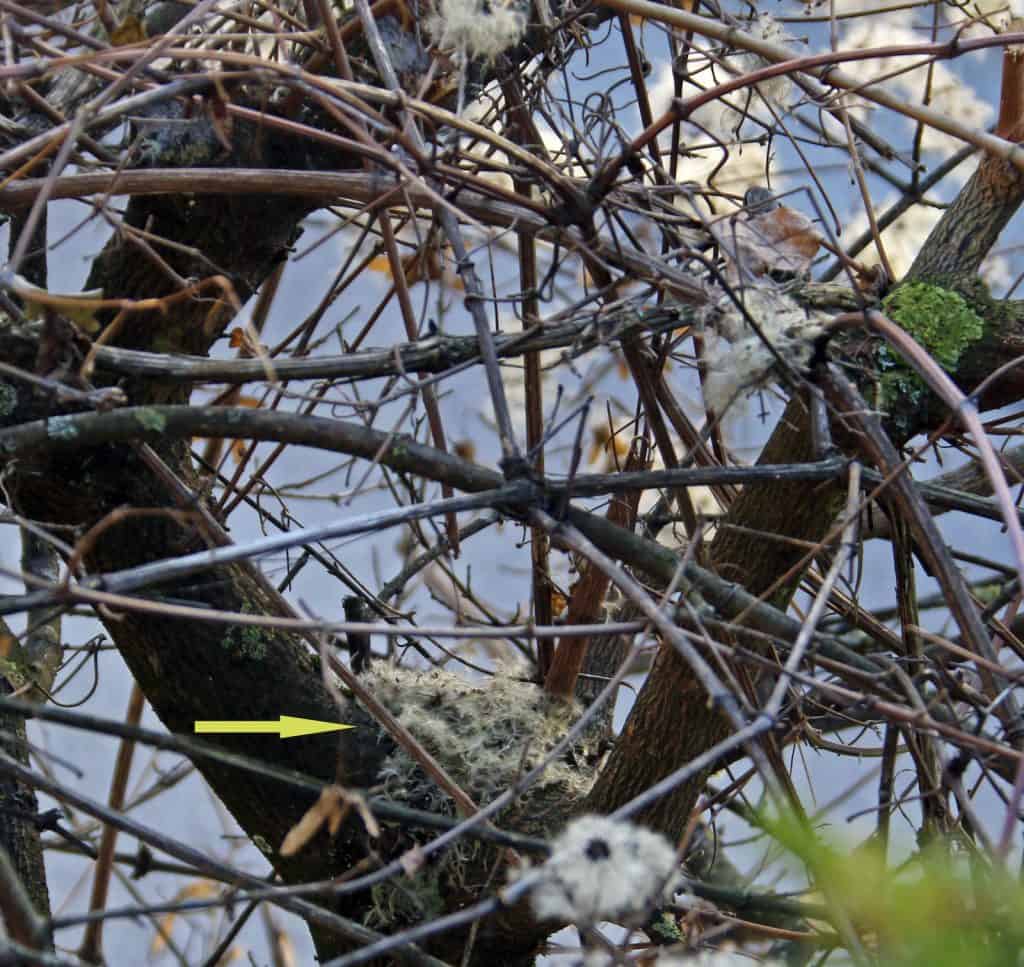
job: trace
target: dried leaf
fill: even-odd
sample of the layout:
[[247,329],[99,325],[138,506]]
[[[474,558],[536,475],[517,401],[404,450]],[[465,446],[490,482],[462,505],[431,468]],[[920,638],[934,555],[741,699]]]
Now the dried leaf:
[[346,794],[349,800],[350,805],[354,807],[362,820],[368,834],[373,838],[378,838],[380,835],[380,829],[378,823],[373,815],[365,798],[361,793],[355,792],[350,792],[346,790]]
[[143,25],[135,15],[129,15],[116,27],[110,35],[111,45],[117,47],[139,43],[145,40],[147,36]]
[[286,857],[294,855],[306,845],[325,824],[331,837],[336,835],[341,824],[350,810],[354,808],[362,820],[370,836],[375,838],[380,835],[379,827],[362,795],[350,791],[339,785],[330,785],[323,788],[317,801],[304,815],[287,834],[280,848],[280,854]]
[[249,441],[240,439],[232,440],[231,447],[231,455],[236,464],[240,464],[244,460],[249,447]]
[[469,461],[475,461],[476,453],[476,444],[471,440],[467,439],[463,439],[453,443],[453,451],[459,458]]
[[610,428],[605,424],[601,424],[593,429],[593,442],[588,455],[588,463],[593,464],[603,456],[606,469],[610,472],[621,466],[628,453],[631,440],[629,433],[617,431],[613,434]]
[[391,278],[391,266],[390,259],[385,255],[379,255],[371,259],[367,266],[370,270],[384,274]]
[[317,801],[289,831],[283,841],[279,851],[282,856],[289,857],[298,853],[316,834],[327,819],[333,807],[329,791],[331,787],[327,787],[322,792]]
[[588,453],[587,460],[588,464],[594,464],[601,456],[607,443],[610,438],[608,427],[602,424],[594,428],[592,435],[592,444]]
[[238,350],[240,358],[254,358],[267,355],[266,347],[261,345],[252,330],[246,327],[236,327],[230,331],[229,342],[230,347]]
[[[450,269],[448,264],[441,256],[441,250],[437,245],[423,247],[412,253],[402,257],[401,261],[407,284],[411,286],[422,281],[440,281],[449,287],[459,289],[464,288],[461,279]],[[392,276],[391,261],[385,254],[372,259],[367,266],[371,269]]]
[[736,219],[716,228],[716,235],[722,248],[739,270],[741,276],[756,277],[775,271],[800,275],[806,273],[821,244],[821,236],[809,218],[794,209],[781,206],[772,210],[744,219]]
[[[207,880],[196,880],[180,889],[174,897],[172,902],[176,903],[194,899],[207,899],[216,895],[217,889],[215,885]],[[160,927],[153,939],[150,948],[150,955],[157,955],[166,948],[166,938],[172,931],[178,915],[174,912],[170,912],[161,917],[159,921]]]
[[274,938],[274,947],[277,958],[276,962],[284,967],[297,967],[298,962],[294,944],[289,936],[286,932],[282,931],[276,934]]
[[401,855],[399,862],[407,876],[412,877],[421,869],[427,859],[419,846],[414,846]]

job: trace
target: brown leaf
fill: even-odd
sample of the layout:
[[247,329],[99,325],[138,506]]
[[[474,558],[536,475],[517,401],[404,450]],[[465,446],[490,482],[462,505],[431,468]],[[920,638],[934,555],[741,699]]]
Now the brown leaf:
[[462,439],[453,443],[453,451],[459,458],[469,461],[475,461],[476,453],[476,447],[474,442],[469,439]]
[[[442,258],[440,248],[436,245],[426,245],[414,252],[402,257],[401,262],[406,281],[410,286],[422,281],[440,281],[450,288],[463,289],[463,283]],[[373,258],[367,265],[371,270],[381,272],[389,276],[393,276],[390,259],[385,255],[380,255]]]
[[323,789],[317,801],[289,831],[283,841],[279,851],[282,856],[289,857],[298,853],[318,832],[340,806],[338,798],[332,791],[334,787],[328,786]]
[[116,47],[132,45],[144,41],[147,37],[146,32],[142,24],[136,16],[130,14],[110,35],[111,45]]
[[291,939],[288,934],[283,931],[275,935],[274,942],[274,946],[277,957],[277,963],[282,965],[282,967],[296,967],[298,961],[293,941]]
[[292,828],[287,834],[280,848],[280,855],[287,857],[294,855],[306,845],[325,824],[331,837],[336,834],[343,820],[351,809],[355,808],[370,835],[375,838],[379,835],[379,827],[363,797],[338,785],[325,786],[317,801]]
[[253,358],[266,354],[266,350],[258,342],[253,331],[244,327],[236,327],[231,330],[229,337],[229,347],[239,350],[239,358]]
[[593,429],[593,441],[588,454],[588,463],[593,464],[603,456],[603,466],[607,472],[611,472],[619,468],[628,453],[631,441],[631,434],[620,429],[613,434],[611,429],[605,424],[600,424]]
[[[176,893],[172,902],[176,903],[198,899],[209,899],[216,895],[217,889],[209,880],[197,880],[185,886]],[[166,939],[171,933],[178,916],[177,912],[170,912],[161,917],[159,921],[160,928],[153,938],[150,948],[150,955],[159,954],[166,946]]]
[[371,259],[367,266],[372,271],[378,272],[386,275],[391,276],[391,262],[387,255],[377,255]]
[[796,210],[783,206],[745,219],[736,219],[718,228],[716,233],[723,249],[741,272],[749,276],[762,276],[774,270],[800,275],[807,271],[821,244],[821,237],[811,220]]
[[231,455],[236,464],[240,464],[244,460],[249,447],[249,441],[238,439],[231,442]]
[[350,804],[356,811],[362,820],[368,834],[373,838],[378,838],[380,835],[380,829],[378,823],[373,815],[365,798],[361,793],[344,790]]

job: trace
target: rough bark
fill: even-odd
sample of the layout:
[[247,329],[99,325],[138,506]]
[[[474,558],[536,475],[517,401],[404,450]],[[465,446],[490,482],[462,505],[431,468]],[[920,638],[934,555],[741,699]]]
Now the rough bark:
[[[50,916],[50,905],[40,833],[38,801],[33,789],[12,776],[0,775],[0,847],[7,855],[37,913],[45,918]],[[0,732],[5,750],[27,766],[29,757],[25,718],[7,713],[0,713]],[[0,686],[4,694],[11,692],[9,686],[4,681]],[[0,620],[0,632],[7,633],[5,624]]]
[[[321,779],[358,787],[374,785],[381,764],[394,748],[364,710],[352,702],[339,710],[323,683],[319,659],[304,639],[289,633],[112,609],[99,615],[157,715],[171,732],[191,734],[195,719],[275,719],[281,714],[355,723],[359,728],[339,734],[271,744],[262,736],[227,736],[216,739],[228,749]],[[130,446],[110,445],[21,461],[8,481],[15,508],[26,516],[52,524],[72,524],[80,535],[106,517],[109,523],[92,543],[82,562],[87,573],[102,573],[204,548],[201,529],[166,512],[176,508],[173,499]],[[313,797],[290,786],[215,763],[196,762],[205,779],[285,881],[292,883],[329,879],[348,871],[367,854],[365,835],[357,819],[348,821],[336,841],[321,835],[294,858],[284,859],[277,851],[286,833],[312,804]],[[264,616],[279,612],[246,566],[231,566],[151,589],[153,600]],[[520,962],[533,948],[537,938],[528,938],[518,950],[519,925],[514,919],[488,923],[477,940],[478,962]],[[155,445],[164,461],[193,492],[200,489],[184,444],[167,441]],[[339,912],[361,922],[373,898],[367,891],[334,905]],[[19,405],[8,415],[12,424],[45,409],[45,402],[24,393]],[[409,848],[415,841],[396,827],[375,848],[384,854]],[[347,948],[342,938],[314,932],[319,956],[328,958]],[[480,879],[501,853],[481,847],[471,864]],[[167,387],[156,383],[132,388],[135,395],[167,396]],[[463,933],[438,938],[441,950],[466,941]],[[118,515],[118,507],[146,508],[145,514]],[[145,326],[123,330],[135,342]],[[182,332],[185,339],[195,339],[195,331],[186,326]],[[451,896],[451,902],[467,902],[469,896]],[[208,306],[192,309],[207,318]]]
[[903,281],[931,281],[954,287],[973,280],[982,262],[1024,198],[1024,174],[1018,168],[998,159],[985,158],[953,203],[946,210],[912,265]]
[[[1003,160],[987,155],[982,158],[976,171],[933,229],[903,281],[932,281],[954,289],[972,283],[984,259],[1024,199],[1024,172]],[[995,131],[1000,137],[1016,142],[1024,139],[1024,51],[1019,47],[1007,47],[1003,55],[999,116]],[[1024,20],[1015,19],[1010,29],[1024,29]]]
[[[591,795],[590,806],[601,811],[612,811],[725,737],[732,730],[725,717],[708,705],[708,697],[687,664],[672,648],[663,644],[607,765]],[[806,543],[820,540],[841,505],[843,489],[834,482],[812,484],[782,481],[747,488],[738,496],[711,546],[710,556],[715,570],[724,579],[737,582],[754,595],[763,595],[785,574],[792,574],[769,594],[769,601],[784,609],[802,573],[796,566],[808,556]],[[793,398],[759,457],[758,463],[799,462],[813,459],[805,405],[800,397]],[[708,774],[699,774],[640,815],[645,823],[675,838],[685,828]]]

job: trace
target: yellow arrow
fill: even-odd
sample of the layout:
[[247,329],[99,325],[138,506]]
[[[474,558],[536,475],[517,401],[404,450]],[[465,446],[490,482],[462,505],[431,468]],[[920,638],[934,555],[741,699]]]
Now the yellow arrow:
[[281,738],[291,738],[309,735],[351,729],[356,726],[291,716],[281,715],[277,721],[269,720],[197,720],[194,724],[194,733],[241,734],[268,733],[277,735]]

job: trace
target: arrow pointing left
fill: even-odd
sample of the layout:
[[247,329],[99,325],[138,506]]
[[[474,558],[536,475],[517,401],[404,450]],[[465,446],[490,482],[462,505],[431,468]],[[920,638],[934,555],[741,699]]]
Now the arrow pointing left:
[[271,720],[197,720],[194,724],[194,731],[198,734],[256,734],[260,733],[275,734],[282,738],[291,738],[356,728],[351,725],[297,717],[281,715],[277,721]]

